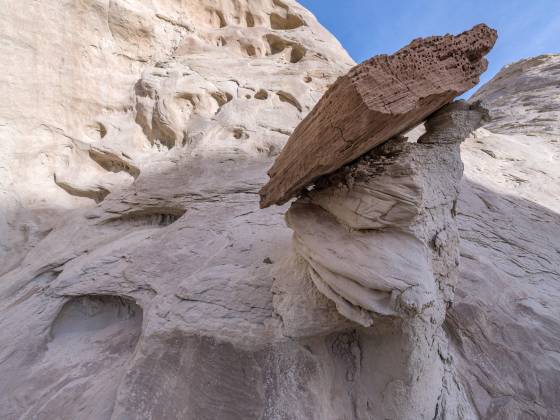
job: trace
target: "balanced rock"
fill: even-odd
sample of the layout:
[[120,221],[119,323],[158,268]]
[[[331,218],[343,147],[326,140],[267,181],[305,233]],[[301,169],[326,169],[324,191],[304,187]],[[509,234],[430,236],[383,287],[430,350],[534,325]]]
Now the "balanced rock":
[[374,321],[372,314],[395,316],[420,312],[422,307],[434,298],[436,290],[444,292],[444,300],[451,301],[455,278],[458,237],[455,220],[454,207],[463,170],[460,154],[460,143],[487,118],[486,111],[477,104],[470,105],[462,100],[446,106],[429,118],[426,124],[427,132],[414,143],[401,136],[392,139],[354,162],[319,180],[315,189],[294,202],[286,215],[288,224],[294,231],[294,243],[296,251],[309,265],[310,277],[321,292],[334,301],[340,313],[350,319],[365,326],[370,326]]
[[320,176],[333,172],[396,135],[417,124],[455,98],[478,84],[480,74],[486,70],[487,62],[484,57],[492,48],[497,38],[496,31],[481,24],[456,36],[448,35],[417,39],[391,56],[379,55],[355,67],[346,75],[338,79],[310,113],[296,129],[269,172],[270,180],[260,191],[261,207],[265,208],[273,204],[283,204]]
[[[441,384],[453,383],[454,367],[448,355],[448,342],[443,326],[447,310],[453,301],[459,272],[458,263],[460,256],[456,208],[463,168],[460,153],[461,143],[486,120],[487,114],[479,105],[458,101],[444,107],[429,118],[426,124],[426,133],[414,143],[402,136],[394,138],[332,174],[321,178],[313,189],[294,202],[286,215],[288,225],[294,232],[294,252],[306,271],[299,282],[311,281],[320,293],[333,302],[342,316],[366,328],[360,331],[374,338],[375,350],[361,351],[360,358],[362,364],[375,363],[376,368],[370,371],[368,389],[375,389],[374,383],[393,384],[370,400],[376,410],[374,418],[407,419],[443,418],[456,419],[473,419],[465,392],[461,385],[450,387]],[[276,311],[282,318],[287,332],[296,336],[306,332],[305,316],[293,322],[289,313],[302,301],[291,284],[292,273],[279,273],[274,284],[280,295],[274,302]],[[379,344],[391,342],[390,349]],[[377,366],[392,366],[385,371]]]

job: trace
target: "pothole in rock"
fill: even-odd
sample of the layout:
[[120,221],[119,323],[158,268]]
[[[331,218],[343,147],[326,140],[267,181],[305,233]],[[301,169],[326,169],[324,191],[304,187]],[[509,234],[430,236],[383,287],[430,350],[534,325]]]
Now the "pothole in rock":
[[230,93],[219,91],[211,93],[211,95],[218,104],[219,108],[230,102],[233,98],[233,97]]
[[255,27],[255,22],[254,15],[249,11],[248,10],[245,14],[245,22],[247,27]]
[[134,348],[140,335],[143,313],[142,308],[136,304],[133,300],[113,295],[87,295],[71,298],[61,309],[51,327],[51,343],[57,343],[74,339],[85,342],[98,342],[106,340],[116,351],[119,346],[124,350]]
[[86,127],[86,133],[88,137],[94,140],[100,140],[104,138],[107,134],[107,129],[105,125],[100,122],[94,122]]
[[281,91],[280,90],[277,94],[280,100],[280,101],[288,103],[293,106],[300,112],[302,112],[302,107],[298,100],[291,94],[287,92]]
[[273,12],[270,16],[270,24],[272,29],[279,30],[286,30],[295,29],[302,26],[306,25],[305,21],[301,17],[291,13],[288,5],[283,2],[279,0],[273,0],[273,4],[278,12],[279,13]]
[[199,17],[202,21],[201,23],[205,24],[210,27],[215,28],[223,28],[227,26],[227,21],[226,23],[225,17],[222,11],[217,9],[210,8],[206,8]]
[[285,17],[280,15],[281,14],[273,13],[270,16],[270,24],[272,29],[279,30],[290,30],[298,28],[305,25],[303,19],[296,15],[292,14],[288,12]]
[[[26,418],[60,418],[61,413],[65,413],[66,418],[109,418],[118,388],[126,371],[126,367],[132,356],[141,336],[143,317],[143,309],[134,300],[112,295],[84,295],[72,298],[64,304],[51,325],[49,336],[40,363],[34,365],[27,390],[43,397],[38,402],[29,401]],[[74,408],[79,407],[79,416]]]
[[244,139],[248,139],[250,136],[243,128],[237,127],[232,130],[233,134],[233,137],[238,140]]
[[267,91],[263,89],[259,89],[254,96],[255,99],[260,100],[264,100],[268,99],[268,95],[269,96]]
[[109,190],[101,186],[97,185],[85,186],[81,186],[73,185],[66,181],[60,180],[55,173],[53,178],[56,185],[61,188],[69,194],[76,197],[87,198],[94,200],[98,204],[103,201],[110,192]]
[[294,41],[291,41],[274,34],[267,34],[265,37],[266,42],[269,44],[270,51],[270,55],[274,55],[282,53],[286,51],[287,55],[287,59],[293,64],[297,63],[302,60],[305,56],[307,51],[304,46]]

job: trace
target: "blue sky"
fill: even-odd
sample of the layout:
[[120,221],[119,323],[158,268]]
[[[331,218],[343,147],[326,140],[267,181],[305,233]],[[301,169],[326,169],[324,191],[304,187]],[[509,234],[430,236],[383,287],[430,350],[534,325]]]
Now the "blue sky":
[[355,61],[360,62],[374,55],[392,53],[409,43],[413,38],[450,33],[457,34],[477,24],[483,22],[498,30],[499,34],[498,42],[488,57],[490,64],[488,70],[481,79],[483,83],[490,79],[505,65],[521,59],[546,53],[560,53],[560,0],[299,0],[299,2],[313,12],[322,24],[334,34],[348,51]]

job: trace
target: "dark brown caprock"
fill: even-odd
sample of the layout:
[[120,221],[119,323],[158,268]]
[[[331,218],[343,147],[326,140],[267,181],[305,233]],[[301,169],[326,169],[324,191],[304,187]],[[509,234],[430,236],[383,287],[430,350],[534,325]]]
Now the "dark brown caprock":
[[456,36],[448,35],[417,39],[391,56],[383,55],[374,57],[355,67],[346,75],[340,78],[333,84],[311,112],[296,128],[285,147],[269,171],[270,180],[260,191],[262,209],[274,204],[283,204],[320,176],[332,172],[366,153],[376,146],[420,123],[428,116],[476,85],[480,76],[487,68],[487,62],[484,57],[493,47],[497,38],[497,32],[482,23]]

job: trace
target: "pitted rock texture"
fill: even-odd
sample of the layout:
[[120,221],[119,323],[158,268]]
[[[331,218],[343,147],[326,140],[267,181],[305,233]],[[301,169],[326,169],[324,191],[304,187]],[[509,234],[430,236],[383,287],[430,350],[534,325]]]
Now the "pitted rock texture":
[[12,58],[1,65],[6,100],[0,107],[1,162],[0,167],[0,191],[3,203],[0,229],[4,238],[0,250],[3,263],[0,272],[4,273],[17,266],[24,254],[42,238],[57,218],[70,209],[90,207],[127,188],[137,179],[191,156],[228,155],[265,161],[279,152],[292,130],[338,75],[348,70],[354,64],[335,39],[318,24],[312,15],[296,3],[276,0],[167,1],[148,2],[139,0],[38,3],[30,1],[5,4],[6,24],[2,26],[1,53]]
[[[29,2],[4,2],[0,49],[6,58],[0,72],[8,101],[0,108],[0,305],[0,418],[5,419],[149,419],[340,418],[344,410],[330,400],[331,391],[325,384],[338,382],[325,368],[335,358],[328,347],[320,357],[311,353],[303,342],[287,339],[273,310],[272,273],[289,251],[290,235],[279,210],[258,212],[258,189],[266,180],[266,171],[292,131],[335,79],[354,64],[338,43],[304,8],[290,0],[87,1]],[[323,311],[330,320],[338,315],[328,301]],[[327,348],[320,339],[313,345]]]
[[[372,380],[394,384],[399,383],[403,393],[388,397],[384,392],[398,392],[390,387],[377,395],[377,418],[432,418],[438,414],[444,418],[465,418],[470,408],[462,388],[445,388],[442,382],[452,380],[453,366],[447,358],[447,343],[443,329],[446,309],[452,302],[458,273],[459,253],[459,235],[455,219],[459,185],[463,170],[460,154],[460,143],[481,124],[485,115],[477,105],[456,102],[443,108],[426,122],[427,132],[414,144],[402,137],[391,140],[352,164],[318,182],[317,188],[295,202],[287,213],[287,223],[294,231],[294,252],[307,264],[307,275],[321,293],[334,302],[340,314],[365,327],[376,325],[390,326],[385,332],[397,341],[399,351],[410,355],[410,361],[398,363],[390,374],[380,369]],[[298,322],[291,324],[285,321],[284,326],[297,332]],[[288,305],[277,305],[277,312],[282,316]],[[373,355],[361,352],[361,359],[368,359]],[[283,281],[280,275],[277,288],[281,289]],[[386,363],[386,355],[377,362]]]
[[260,192],[262,207],[285,203],[320,176],[330,173],[361,156],[376,146],[416,125],[457,96],[472,88],[478,83],[480,74],[486,70],[487,62],[484,57],[492,48],[497,38],[496,31],[482,24],[456,36],[450,35],[417,39],[391,56],[377,56],[355,67],[332,86],[311,112],[297,128],[269,172],[270,180]]

